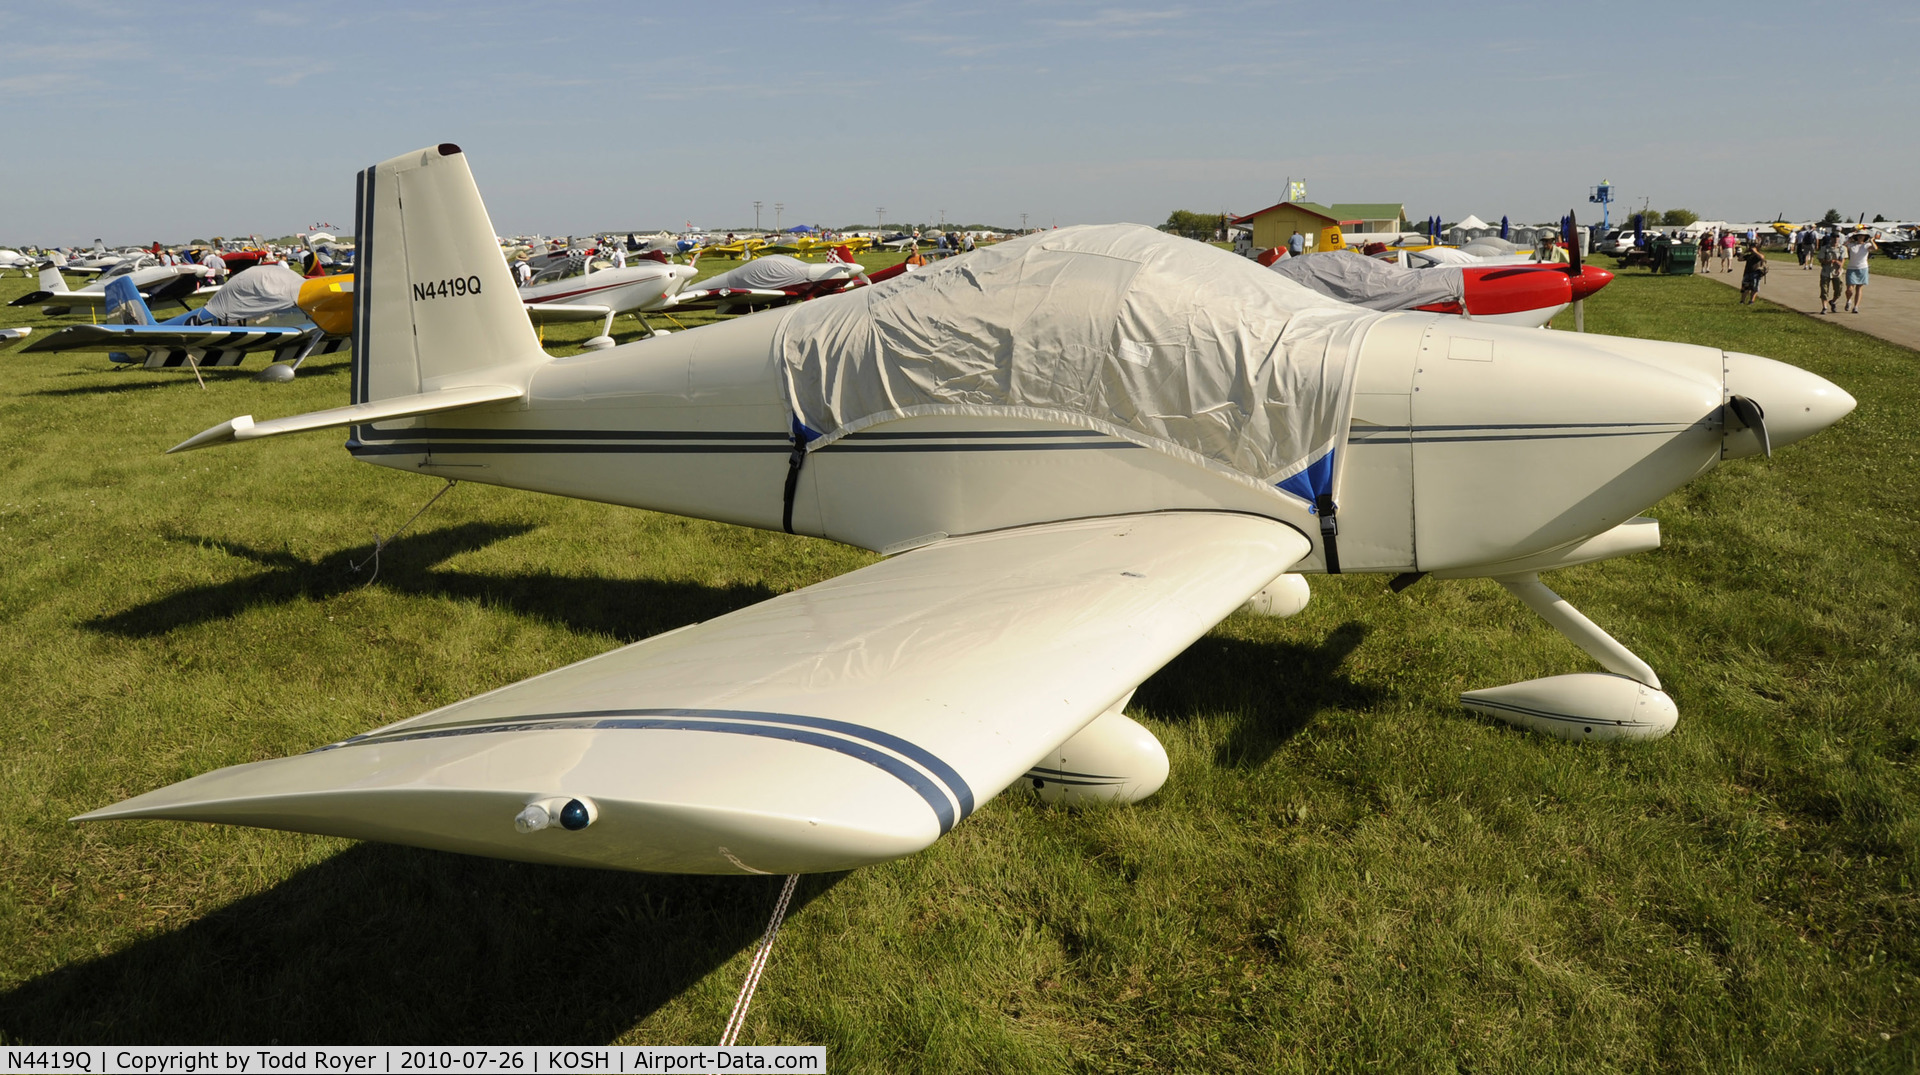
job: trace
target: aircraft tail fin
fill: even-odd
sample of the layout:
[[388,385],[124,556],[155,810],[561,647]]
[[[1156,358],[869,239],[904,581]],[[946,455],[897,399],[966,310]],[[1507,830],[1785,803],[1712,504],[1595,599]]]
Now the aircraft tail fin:
[[550,360],[539,345],[464,154],[457,145],[443,144],[391,159],[362,171],[357,178],[355,325],[351,399],[358,404],[473,385],[526,385],[533,370]]
[[120,276],[109,282],[105,289],[106,312],[109,323],[151,325],[157,323],[150,309],[129,276]]
[[38,276],[41,291],[56,294],[67,293],[69,289],[64,277],[57,265],[49,264],[40,268]]
[[853,263],[855,259],[853,253],[845,243],[835,246],[830,252],[832,260],[844,263]]
[[1321,230],[1320,237],[1320,243],[1318,249],[1322,251],[1329,251],[1347,249],[1347,244],[1339,225],[1331,225]]

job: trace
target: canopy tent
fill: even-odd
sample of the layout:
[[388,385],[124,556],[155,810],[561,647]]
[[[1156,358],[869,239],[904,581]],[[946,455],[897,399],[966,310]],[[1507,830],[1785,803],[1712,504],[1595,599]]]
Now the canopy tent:
[[1453,227],[1464,230],[1473,229],[1487,229],[1492,226],[1471,213],[1468,217],[1456,223]]
[[1278,261],[1271,267],[1271,271],[1335,299],[1376,310],[1403,310],[1434,303],[1464,303],[1464,276],[1460,270],[1443,266],[1424,269],[1410,269],[1346,249]]
[[255,319],[296,309],[299,292],[306,281],[304,277],[281,264],[266,264],[232,276],[224,286],[209,299],[204,308],[208,316],[223,324],[244,325]]
[[785,229],[785,233],[790,234],[809,234],[813,233],[815,229],[811,226],[802,224]]
[[774,336],[774,356],[784,367],[797,436],[811,452],[877,423],[918,415],[971,415],[1044,420],[1093,429],[1311,503],[1337,493],[1339,448],[1346,440],[1357,351],[1373,319],[1224,250],[1136,225],[1101,225],[1044,231],[940,263],[892,281],[794,307]]

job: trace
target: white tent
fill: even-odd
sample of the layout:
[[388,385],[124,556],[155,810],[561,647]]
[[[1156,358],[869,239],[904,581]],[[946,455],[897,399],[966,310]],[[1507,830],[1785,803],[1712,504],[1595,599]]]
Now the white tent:
[[1475,229],[1486,229],[1494,227],[1471,213],[1467,218],[1460,221],[1452,227],[1465,231]]

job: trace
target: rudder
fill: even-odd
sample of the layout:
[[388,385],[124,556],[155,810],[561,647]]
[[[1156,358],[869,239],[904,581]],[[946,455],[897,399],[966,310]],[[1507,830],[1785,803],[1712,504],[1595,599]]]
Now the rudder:
[[106,313],[110,322],[140,325],[154,325],[156,321],[148,305],[139,293],[130,276],[120,276],[109,282],[105,289]]
[[393,158],[360,172],[356,182],[356,259],[352,401],[357,404],[469,385],[524,383],[532,370],[550,360],[539,346],[462,150],[454,144],[443,144]]

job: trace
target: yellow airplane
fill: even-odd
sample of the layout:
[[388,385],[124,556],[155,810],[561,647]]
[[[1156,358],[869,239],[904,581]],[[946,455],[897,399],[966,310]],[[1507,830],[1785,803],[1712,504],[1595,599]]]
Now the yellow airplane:
[[709,243],[699,248],[697,252],[700,257],[715,257],[742,258],[758,252],[767,246],[765,239],[751,238],[742,238],[730,242]]

